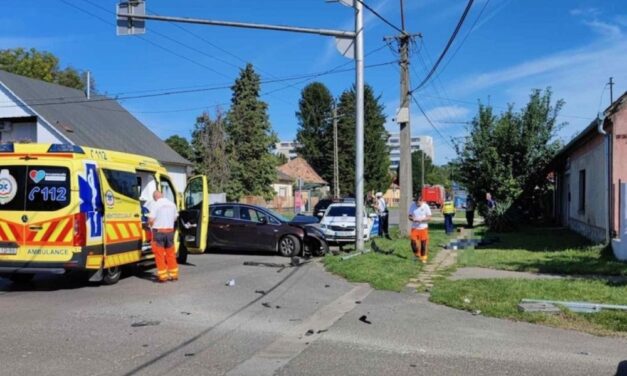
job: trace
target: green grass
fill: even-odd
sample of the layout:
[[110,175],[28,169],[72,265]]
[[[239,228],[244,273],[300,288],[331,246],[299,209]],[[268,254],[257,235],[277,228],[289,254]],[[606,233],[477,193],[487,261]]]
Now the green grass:
[[567,301],[580,301],[611,304],[627,305],[627,284],[615,285],[597,280],[551,280],[485,279],[483,280],[462,280],[458,281],[440,280],[431,291],[431,301],[459,309],[470,311],[480,310],[482,315],[517,320],[582,331],[597,335],[612,335],[627,336],[627,312],[610,311],[588,314],[573,313],[567,310],[557,315],[553,315],[542,313],[524,313],[518,311],[517,306],[522,298]]
[[513,233],[493,234],[487,234],[488,237],[497,237],[499,241],[488,246],[474,250],[470,249],[459,252],[458,263],[460,267],[469,266],[518,271],[524,271],[545,273],[568,274],[618,275],[627,276],[627,264],[616,261],[608,250],[602,246],[592,245],[584,238],[566,229],[542,228],[525,228]]
[[[414,260],[408,238],[398,238],[398,228],[391,228],[391,233],[393,240],[389,240],[381,238],[375,238],[376,244],[384,250],[394,250],[390,255],[372,252],[343,261],[340,258],[346,254],[335,256],[329,255],[324,258],[324,263],[327,270],[343,277],[352,282],[365,282],[377,289],[395,291],[401,291],[409,281],[409,279],[417,276],[423,268],[423,264]],[[447,239],[442,224],[432,223],[430,227],[430,240],[429,259],[433,258]],[[366,244],[366,248],[371,248],[370,244]]]

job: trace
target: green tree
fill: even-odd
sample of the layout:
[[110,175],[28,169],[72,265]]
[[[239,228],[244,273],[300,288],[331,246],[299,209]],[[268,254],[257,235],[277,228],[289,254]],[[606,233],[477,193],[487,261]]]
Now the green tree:
[[231,178],[227,187],[227,195],[234,200],[244,195],[250,195],[263,196],[268,199],[274,196],[274,192],[271,185],[276,179],[276,159],[270,151],[279,139],[273,131],[267,113],[268,105],[259,99],[260,91],[260,78],[250,63],[241,71],[232,88],[232,93],[231,107],[226,119],[226,132],[228,137],[227,152],[230,156],[230,162]]
[[[386,191],[392,181],[392,177],[389,172],[389,152],[386,142],[388,134],[384,127],[386,119],[383,111],[383,107],[380,103],[380,97],[375,97],[372,87],[366,84],[364,95],[365,116],[364,133],[364,178],[366,191]],[[338,124],[338,137],[340,189],[342,193],[354,193],[355,167],[355,117],[350,115],[355,114],[355,88],[342,93],[338,102],[338,113],[346,115],[340,118]]]
[[[511,228],[521,217],[518,208],[522,206],[526,210],[534,209],[542,196],[549,188],[546,176],[546,168],[561,146],[554,136],[561,126],[555,121],[564,103],[560,99],[553,105],[551,101],[552,93],[549,88],[544,91],[533,90],[527,105],[517,113],[511,104],[507,111],[499,115],[494,115],[492,107],[482,105],[470,128],[470,133],[464,144],[458,145],[459,169],[456,175],[472,196],[482,202],[486,192],[490,192],[497,202],[497,209],[489,213],[480,205],[480,211],[489,215],[486,219],[489,226],[495,229]],[[525,217],[530,218],[539,214],[527,212]]]
[[169,146],[181,156],[189,161],[193,161],[193,151],[190,144],[186,138],[176,135],[172,135],[165,140],[165,143]]
[[218,111],[214,120],[205,112],[197,117],[192,136],[191,154],[194,162],[194,168],[196,173],[207,176],[208,183],[211,191],[217,193],[226,191],[230,178],[230,158],[227,152],[227,138],[225,130],[225,121],[222,112]]
[[432,162],[430,157],[425,154],[422,150],[417,150],[411,154],[412,160],[412,184],[414,195],[422,191],[422,174],[423,170],[422,168],[423,156],[424,158],[424,179],[425,184],[431,184],[429,185],[438,184],[430,181],[430,177],[434,177],[432,174],[435,168]]
[[[21,48],[0,50],[0,69],[16,74],[41,80],[81,90],[85,89],[85,80],[82,73],[71,67],[60,69],[59,64],[59,60],[54,54],[44,51],[39,51],[33,48],[29,50]],[[94,91],[95,85],[94,80],[90,80],[91,87]]]
[[297,134],[296,140],[300,146],[297,149],[297,153],[306,160],[319,175],[328,182],[331,182],[333,178],[333,129],[332,122],[334,99],[327,87],[323,83],[315,82],[306,86],[301,93],[301,98],[299,102],[299,111],[295,113],[298,120],[299,127]]

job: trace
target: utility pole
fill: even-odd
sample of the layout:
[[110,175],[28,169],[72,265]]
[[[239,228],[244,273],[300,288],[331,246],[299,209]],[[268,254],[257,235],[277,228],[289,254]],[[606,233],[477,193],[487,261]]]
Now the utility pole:
[[399,164],[400,206],[399,230],[402,236],[409,235],[410,224],[407,216],[402,214],[409,208],[412,201],[412,195],[413,191],[412,184],[411,138],[411,131],[409,111],[410,96],[409,87],[409,52],[410,44],[416,36],[421,34],[410,34],[405,31],[405,26],[404,7],[403,0],[400,0],[401,16],[401,28],[404,33],[394,36],[385,38],[386,41],[395,40],[398,44],[400,58],[399,62],[400,68],[400,105],[396,116],[396,120],[400,126],[400,160]]
[[356,74],[355,78],[356,90],[356,127],[355,131],[356,137],[356,164],[355,179],[356,211],[356,241],[355,245],[356,251],[361,252],[364,250],[364,148],[364,40],[363,17],[364,9],[362,1],[354,1],[355,19],[355,32],[354,45]]
[[613,85],[614,87],[613,77],[611,77],[609,78],[610,96],[610,106],[613,102]]
[[339,186],[339,172],[338,149],[338,121],[337,108],[335,104],[333,107],[333,131],[334,153],[334,198],[338,199],[340,197]]
[[424,151],[421,150],[421,157],[422,155],[421,162],[421,187],[424,187],[424,170],[425,172],[424,158],[425,154]]

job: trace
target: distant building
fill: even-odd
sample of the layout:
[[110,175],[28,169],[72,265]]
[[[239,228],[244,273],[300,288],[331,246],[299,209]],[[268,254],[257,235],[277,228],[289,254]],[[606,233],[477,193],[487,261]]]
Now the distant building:
[[299,145],[297,142],[293,141],[282,141],[280,142],[275,144],[275,154],[281,154],[291,160],[292,159],[296,158],[297,156],[296,150]]
[[[413,136],[411,139],[411,151],[412,153],[416,151],[421,150],[434,162],[434,151],[433,138],[430,136]],[[387,142],[389,148],[391,165],[390,164],[390,169],[394,169],[398,168],[400,161],[400,133],[390,133]]]

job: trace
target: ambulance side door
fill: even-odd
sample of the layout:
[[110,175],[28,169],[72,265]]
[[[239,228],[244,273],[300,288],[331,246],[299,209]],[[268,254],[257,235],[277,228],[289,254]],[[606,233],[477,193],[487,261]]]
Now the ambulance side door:
[[[101,187],[104,209],[104,227],[105,231],[104,238],[106,259],[104,267],[110,267],[132,262],[138,261],[141,253],[142,240],[141,209],[139,201],[139,193],[136,170],[131,167],[124,165],[108,165],[100,168]],[[110,256],[135,251],[137,251],[122,258],[116,258]]]
[[183,197],[183,209],[180,213],[179,220],[179,230],[181,234],[181,240],[190,253],[203,253],[207,247],[207,239],[209,220],[209,200],[208,185],[206,176],[198,175],[189,179]]

